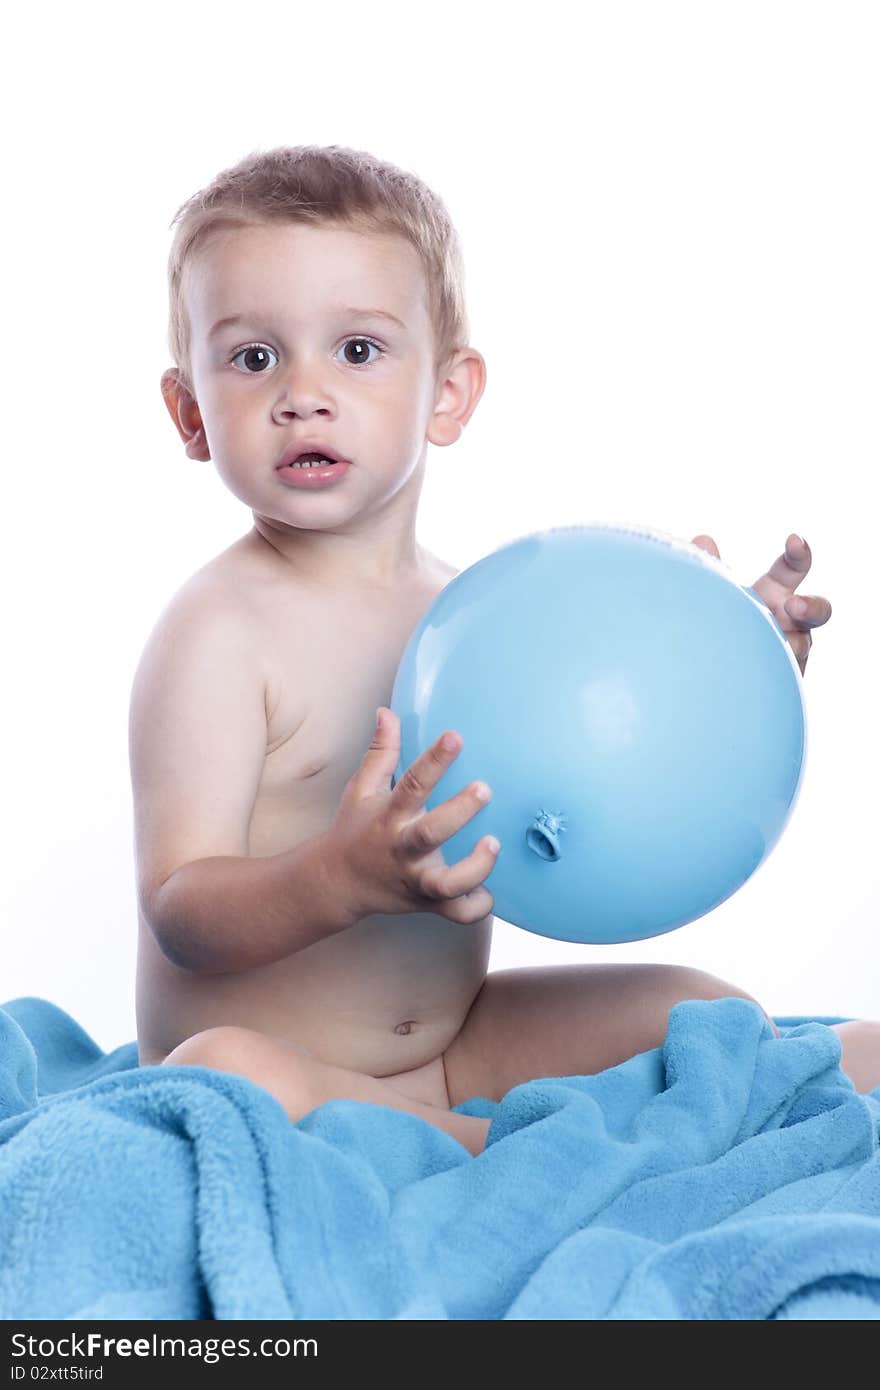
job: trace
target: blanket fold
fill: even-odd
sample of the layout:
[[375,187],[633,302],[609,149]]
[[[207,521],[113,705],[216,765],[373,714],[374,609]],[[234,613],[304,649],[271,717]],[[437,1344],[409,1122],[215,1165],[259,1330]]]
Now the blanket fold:
[[679,1003],[671,1012],[665,1045],[599,1074],[538,1079],[515,1087],[498,1103],[476,1096],[455,1109],[491,1118],[486,1150],[475,1158],[446,1133],[407,1113],[354,1101],[329,1101],[293,1125],[273,1097],[247,1080],[199,1067],[138,1067],[135,1043],[105,1054],[70,1016],[48,1001],[24,997],[0,1006],[0,1317],[73,1319],[727,1319],[880,1318],[880,1091],[859,1096],[839,1067],[840,1040],[825,1022],[792,1022],[775,1038],[758,1006],[739,998]]

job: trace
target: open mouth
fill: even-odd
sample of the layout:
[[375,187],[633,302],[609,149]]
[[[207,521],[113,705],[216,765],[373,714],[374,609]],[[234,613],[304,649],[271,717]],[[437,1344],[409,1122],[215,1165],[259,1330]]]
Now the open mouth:
[[350,466],[350,461],[330,455],[318,450],[304,450],[295,457],[290,458],[277,466],[276,473],[280,481],[290,487],[297,487],[310,491],[327,486],[332,486],[345,476]]
[[317,467],[325,465],[332,465],[340,462],[336,459],[313,452],[300,455],[297,459],[290,462],[287,466],[295,468],[304,468]]

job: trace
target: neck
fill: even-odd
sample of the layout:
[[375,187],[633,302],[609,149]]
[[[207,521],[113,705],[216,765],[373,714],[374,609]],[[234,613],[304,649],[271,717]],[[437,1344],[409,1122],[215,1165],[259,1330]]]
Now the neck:
[[297,528],[253,512],[254,533],[273,549],[296,576],[306,585],[328,592],[371,589],[390,591],[417,580],[428,569],[428,556],[415,538],[415,515],[421,478],[414,475],[381,510],[343,522],[337,527],[322,529]]
[[368,537],[325,531],[296,532],[255,515],[254,532],[275,551],[297,576],[311,586],[325,590],[331,587],[336,590],[374,588],[389,591],[418,577],[426,568],[426,554],[413,535],[386,538],[388,544],[378,545],[374,533]]

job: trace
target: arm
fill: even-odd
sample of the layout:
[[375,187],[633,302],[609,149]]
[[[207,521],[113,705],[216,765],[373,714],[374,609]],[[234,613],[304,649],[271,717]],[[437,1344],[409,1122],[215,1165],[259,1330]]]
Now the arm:
[[215,856],[191,861],[178,868],[154,891],[152,908],[145,915],[164,954],[177,967],[200,973],[227,973],[245,971],[277,960],[354,924],[334,887],[334,853],[330,833],[308,839],[287,852],[265,857]]
[[228,595],[204,589],[178,594],[151,634],[134,678],[130,711],[129,740],[134,809],[138,896],[141,910],[162,952],[177,967],[200,973],[238,972],[270,963],[351,925],[354,920],[335,889],[334,835],[329,831],[273,856],[249,857],[248,829],[266,752],[265,694],[260,652],[247,614],[231,609]]

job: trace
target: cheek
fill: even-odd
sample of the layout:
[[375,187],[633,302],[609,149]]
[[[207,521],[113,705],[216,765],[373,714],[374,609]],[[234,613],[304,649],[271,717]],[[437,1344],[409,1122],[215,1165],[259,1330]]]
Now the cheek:
[[266,407],[256,407],[254,402],[233,397],[219,395],[209,406],[209,418],[211,425],[211,436],[217,449],[232,453],[242,448],[250,438],[259,432],[259,416],[266,413]]
[[246,466],[232,449],[222,453],[212,450],[212,457],[216,475],[226,489],[242,503],[247,506],[253,505],[258,495],[261,480],[257,471]]
[[395,387],[384,399],[384,412],[396,422],[398,430],[402,433],[418,433],[430,416],[433,404],[430,385],[426,383],[423,377],[415,373],[395,383]]

